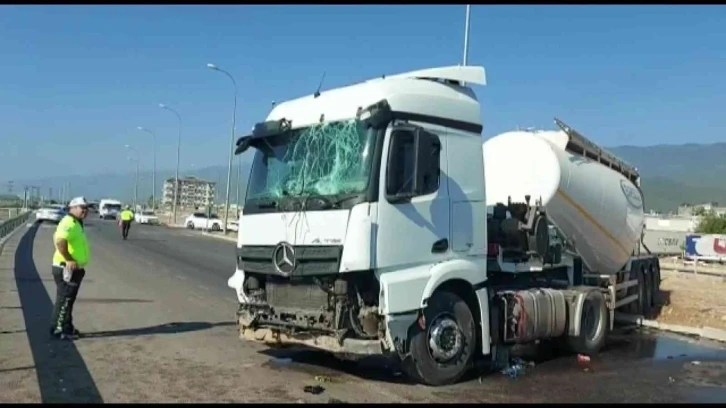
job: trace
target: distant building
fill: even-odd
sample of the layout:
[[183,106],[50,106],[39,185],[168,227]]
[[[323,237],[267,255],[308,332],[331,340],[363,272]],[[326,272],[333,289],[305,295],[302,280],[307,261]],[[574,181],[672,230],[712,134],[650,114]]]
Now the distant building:
[[657,231],[680,232],[686,233],[687,232],[693,232],[697,226],[700,217],[694,216],[674,216],[652,215],[645,215],[645,227],[646,231]]
[[[216,183],[189,176],[184,178],[179,178],[179,193],[177,196],[177,206],[184,208],[206,207],[214,204],[215,191]],[[167,207],[171,207],[174,200],[174,178],[170,178],[164,181],[163,190],[163,205]]]
[[697,204],[683,204],[678,207],[677,214],[680,216],[691,216],[696,215],[696,213],[702,210],[708,212],[712,211],[717,215],[721,215],[726,214],[726,207],[718,205],[720,204],[712,201],[711,203]]

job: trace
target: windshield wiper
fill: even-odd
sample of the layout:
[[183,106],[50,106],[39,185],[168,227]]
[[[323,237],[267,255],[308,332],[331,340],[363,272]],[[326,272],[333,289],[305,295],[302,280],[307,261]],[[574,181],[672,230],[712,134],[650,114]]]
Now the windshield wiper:
[[360,197],[360,193],[349,193],[347,194],[338,194],[331,197],[327,197],[315,195],[316,196],[310,196],[310,198],[316,199],[325,203],[322,209],[340,209],[342,204],[347,201],[356,198]]
[[273,200],[267,200],[265,201],[261,201],[257,203],[258,208],[276,208],[279,206],[278,205],[277,201]]

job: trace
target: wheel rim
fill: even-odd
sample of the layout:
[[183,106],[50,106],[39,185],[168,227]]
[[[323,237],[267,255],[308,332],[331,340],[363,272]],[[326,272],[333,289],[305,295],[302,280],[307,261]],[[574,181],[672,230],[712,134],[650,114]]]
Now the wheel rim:
[[440,363],[443,363],[451,360],[461,353],[463,348],[463,334],[456,321],[452,318],[448,316],[440,316],[435,319],[431,325],[428,332],[428,341],[429,351],[433,359]]

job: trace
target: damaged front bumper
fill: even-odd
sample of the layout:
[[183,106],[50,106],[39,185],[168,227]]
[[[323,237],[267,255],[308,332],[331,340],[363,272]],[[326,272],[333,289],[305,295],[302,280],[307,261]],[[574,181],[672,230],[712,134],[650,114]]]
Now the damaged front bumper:
[[336,354],[357,358],[368,356],[395,354],[404,359],[408,352],[408,332],[411,325],[416,323],[418,313],[413,313],[386,317],[386,329],[384,338],[370,340],[354,338],[345,338],[341,340],[334,335],[284,327],[260,327],[254,323],[254,317],[246,310],[250,305],[240,304],[237,320],[241,339],[273,346],[285,346],[294,345],[326,351]]
[[240,326],[240,337],[244,340],[253,341],[270,345],[298,345],[331,352],[337,354],[349,355],[361,357],[367,356],[384,354],[386,351],[382,342],[378,340],[365,340],[348,338],[340,342],[334,336],[324,335],[316,335],[308,333],[292,333],[270,328],[254,328]]

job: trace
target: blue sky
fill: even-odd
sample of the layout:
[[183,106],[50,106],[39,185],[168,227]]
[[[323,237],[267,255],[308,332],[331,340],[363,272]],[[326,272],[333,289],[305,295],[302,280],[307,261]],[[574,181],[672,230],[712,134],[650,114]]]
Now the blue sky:
[[[183,116],[181,169],[226,164],[233,93],[229,79],[205,67],[210,61],[234,74],[239,86],[238,129],[245,130],[266,116],[272,102],[314,93],[323,71],[327,72],[323,90],[381,75],[461,62],[465,6],[1,6],[0,19],[0,180],[69,174],[131,171],[123,145],[146,146],[141,167],[151,167],[150,137],[136,129],[137,125],[154,129],[158,136],[158,168],[175,167],[176,117],[156,105],[164,101]],[[482,101],[485,137],[519,126],[553,127],[552,116],[558,116],[604,146],[719,142],[724,140],[726,93],[726,8],[719,6],[485,6],[473,5],[469,63],[486,66],[489,85],[475,89]]]

